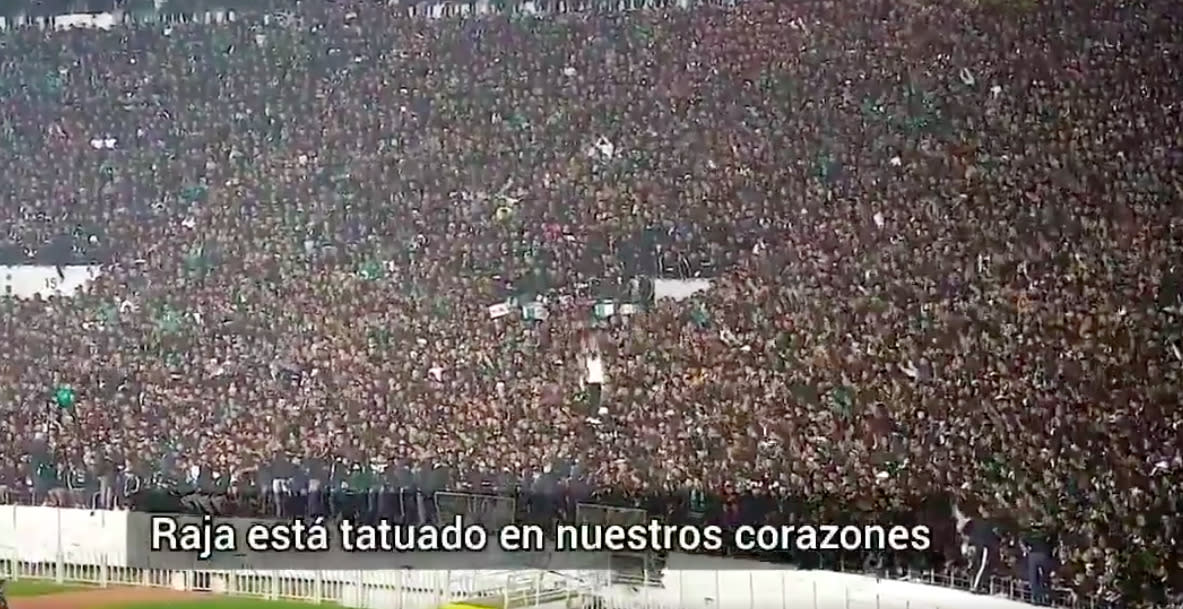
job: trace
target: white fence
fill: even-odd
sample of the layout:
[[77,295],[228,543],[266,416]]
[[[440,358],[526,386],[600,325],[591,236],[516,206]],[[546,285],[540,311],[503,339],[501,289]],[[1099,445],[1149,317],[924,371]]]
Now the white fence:
[[[915,575],[916,581],[907,583],[845,574],[772,569],[667,572],[661,588],[644,581],[629,585],[609,584],[607,572],[562,573],[533,570],[507,572],[459,571],[430,572],[416,571],[299,572],[238,570],[232,571],[207,571],[156,569],[108,565],[99,557],[90,564],[24,561],[12,556],[14,549],[0,548],[0,578],[44,580],[95,585],[148,587],[252,597],[273,600],[291,600],[375,609],[436,609],[448,603],[478,599],[515,607],[575,608],[589,606],[595,597],[605,609],[962,609],[969,607],[989,609],[1028,609],[1032,606],[994,596],[980,596],[924,584],[958,584],[935,573]],[[994,589],[993,593],[1018,595],[1018,590]]]
[[31,562],[12,557],[13,549],[0,548],[0,579],[53,581],[62,584],[86,584],[100,587],[131,586],[202,592],[275,600],[295,600],[314,603],[329,603],[351,607],[395,609],[434,609],[450,602],[479,599],[511,603],[520,607],[539,606],[549,601],[567,602],[588,595],[588,584],[583,579],[535,570],[504,572],[465,571],[399,571],[313,572],[258,571],[249,569],[225,571],[158,569],[108,565],[101,556],[84,564],[69,562]]
[[[524,556],[495,551],[478,555],[449,553],[433,556],[417,553],[363,555],[343,552],[292,554],[289,562],[272,553],[233,553],[199,565],[183,556],[161,556],[147,552],[146,515],[134,512],[0,505],[0,578],[39,579],[107,586],[147,586],[264,598],[327,602],[359,608],[434,609],[446,603],[477,599],[519,607],[575,607],[594,600],[606,609],[904,609],[1027,608],[1032,593],[1024,582],[1001,578],[989,578],[984,595],[965,592],[968,582],[956,572],[910,573],[904,580],[883,580],[863,574],[795,570],[765,563],[671,553],[659,581],[620,581],[596,562],[528,561]],[[1052,590],[1051,606],[1084,609],[1094,607],[1061,590]]]
[[[475,599],[521,607],[573,607],[594,599],[607,609],[834,609],[905,609],[1026,608],[1032,593],[1023,581],[995,577],[987,580],[985,594],[970,594],[963,573],[911,573],[902,579],[881,579],[861,573],[801,571],[761,562],[670,553],[659,581],[624,581],[603,569],[608,565],[582,554],[557,560],[558,553],[546,551],[539,557],[493,550],[481,553],[351,553],[340,550],[286,555],[243,551],[219,554],[209,561],[195,561],[193,554],[149,552],[148,515],[134,512],[28,506],[0,505],[0,578],[43,579],[108,586],[123,585],[159,587],[276,599],[294,599],[364,608],[403,609],[434,609],[446,603]],[[1084,609],[1096,606],[1063,590],[1051,590],[1051,606]],[[253,520],[227,518],[221,520],[245,531]]]

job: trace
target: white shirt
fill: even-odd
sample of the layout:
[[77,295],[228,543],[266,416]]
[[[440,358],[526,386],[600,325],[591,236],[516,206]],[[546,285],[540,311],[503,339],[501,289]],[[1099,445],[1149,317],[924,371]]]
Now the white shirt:
[[587,372],[587,383],[592,384],[601,384],[605,382],[605,377],[602,359],[597,355],[593,355],[588,357],[585,361]]

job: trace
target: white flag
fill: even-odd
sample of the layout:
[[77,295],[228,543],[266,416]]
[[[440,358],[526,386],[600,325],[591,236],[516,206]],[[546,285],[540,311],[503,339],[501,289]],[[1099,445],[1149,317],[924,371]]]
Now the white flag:
[[506,303],[497,303],[499,304],[490,305],[488,308],[489,315],[491,319],[496,319],[508,315],[511,311],[510,306]]

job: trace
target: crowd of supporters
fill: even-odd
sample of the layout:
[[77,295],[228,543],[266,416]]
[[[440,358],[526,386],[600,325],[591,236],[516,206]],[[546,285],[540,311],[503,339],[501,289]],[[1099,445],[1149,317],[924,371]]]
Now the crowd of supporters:
[[[372,2],[303,2],[297,10],[216,24],[175,22],[97,29],[15,28],[0,32],[0,260],[4,265],[102,264],[103,274],[72,298],[0,299],[0,483],[11,491],[61,483],[53,467],[204,473],[226,482],[248,470],[262,479],[275,461],[330,460],[448,473],[441,486],[544,479],[634,496],[652,491],[796,497],[801,517],[870,520],[942,500],[1010,532],[1044,530],[1057,540],[1057,580],[1082,598],[1165,604],[1183,591],[1179,520],[1183,443],[1183,183],[1182,14],[1170,0],[802,2],[610,11],[559,3],[545,16],[512,8],[479,17],[427,19]],[[688,298],[654,298],[651,278],[711,278],[711,287]],[[599,353],[606,378],[589,396],[585,359]]]

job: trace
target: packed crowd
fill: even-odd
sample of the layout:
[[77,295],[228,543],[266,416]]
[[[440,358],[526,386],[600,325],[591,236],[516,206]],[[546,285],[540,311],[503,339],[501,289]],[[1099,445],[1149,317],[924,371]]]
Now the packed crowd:
[[[1055,532],[1062,566],[1056,577],[1083,597],[1163,604],[1183,591],[1183,554],[1179,552],[1183,339],[1183,146],[1179,92],[1183,23],[1171,2],[806,2],[699,9],[423,20],[369,2],[302,3],[300,12],[214,25],[174,24],[104,30],[0,32],[0,254],[5,264],[102,263],[104,274],[75,297],[1,301],[0,470],[10,488],[32,479],[39,449],[66,463],[239,472],[278,456],[444,464],[462,474],[516,475],[561,462],[569,477],[628,492],[662,489],[745,490],[817,498],[812,516],[900,512],[941,495],[1013,532],[1038,527]],[[636,277],[712,277],[713,287],[686,299],[640,298]],[[582,395],[587,353],[602,353],[608,383],[593,409]],[[60,425],[46,425],[55,386],[78,395]],[[636,304],[634,314],[593,315],[594,301]],[[509,300],[511,314],[493,318],[488,307]]]

